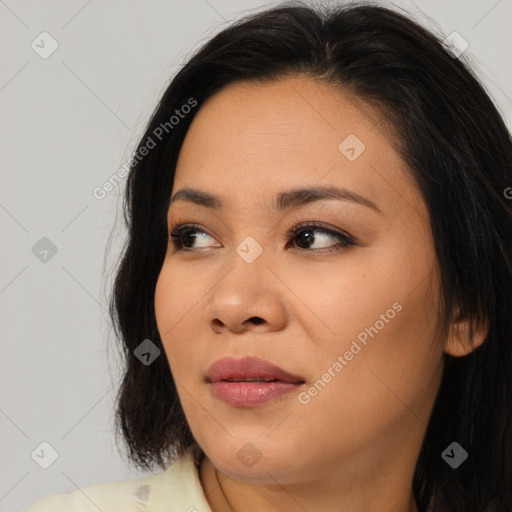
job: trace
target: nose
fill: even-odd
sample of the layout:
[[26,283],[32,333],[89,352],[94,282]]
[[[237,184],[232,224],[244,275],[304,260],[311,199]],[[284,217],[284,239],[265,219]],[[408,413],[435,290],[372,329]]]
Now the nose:
[[225,323],[217,317],[212,319],[211,326],[212,331],[218,334],[224,331],[228,330],[235,333],[241,333],[250,328],[254,325],[260,325],[265,324],[266,320],[260,317],[252,317],[242,322],[232,321],[227,324]]
[[229,332],[238,334],[248,330],[256,332],[270,332],[281,329],[286,325],[287,315],[285,295],[286,291],[282,283],[269,268],[263,258],[252,263],[247,263],[236,255],[234,263],[231,268],[214,286],[208,297],[204,313],[204,318],[209,329],[218,334]]

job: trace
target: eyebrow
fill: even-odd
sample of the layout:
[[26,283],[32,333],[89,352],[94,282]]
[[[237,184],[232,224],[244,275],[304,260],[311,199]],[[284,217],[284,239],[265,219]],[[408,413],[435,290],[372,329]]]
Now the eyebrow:
[[[324,186],[297,188],[281,192],[276,197],[274,203],[274,210],[281,211],[303,206],[318,201],[328,199],[335,199],[348,201],[360,204],[381,213],[383,213],[374,202],[367,198],[357,193],[350,190],[329,185]],[[191,188],[182,188],[173,195],[169,203],[172,204],[179,200],[190,202],[200,206],[217,210],[222,210],[224,205],[221,198],[207,192]]]

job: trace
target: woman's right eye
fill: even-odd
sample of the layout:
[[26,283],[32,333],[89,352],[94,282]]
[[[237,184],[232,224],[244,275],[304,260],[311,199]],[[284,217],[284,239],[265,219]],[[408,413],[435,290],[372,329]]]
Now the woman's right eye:
[[170,233],[167,240],[171,241],[177,250],[185,250],[183,251],[194,249],[200,247],[207,247],[207,245],[191,247],[187,244],[193,245],[196,241],[204,240],[206,238],[214,239],[203,231],[199,226],[189,224],[183,225],[176,228]]

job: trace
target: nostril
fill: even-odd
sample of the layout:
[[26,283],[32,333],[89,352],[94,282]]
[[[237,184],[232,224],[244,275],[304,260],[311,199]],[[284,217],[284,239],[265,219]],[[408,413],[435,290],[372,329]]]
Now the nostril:
[[253,317],[249,320],[251,321],[255,324],[260,324],[264,322],[264,320],[259,317]]
[[213,322],[213,328],[222,328],[224,325],[225,324],[221,321],[217,319],[214,319]]

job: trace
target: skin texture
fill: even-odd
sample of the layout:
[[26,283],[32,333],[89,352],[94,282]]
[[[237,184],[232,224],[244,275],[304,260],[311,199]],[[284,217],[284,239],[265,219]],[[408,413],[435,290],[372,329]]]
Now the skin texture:
[[[443,352],[461,355],[469,352],[466,323],[455,324],[445,340],[435,335],[440,288],[436,270],[437,263],[426,205],[376,113],[336,87],[307,78],[292,77],[271,84],[237,83],[224,88],[201,107],[190,127],[181,150],[172,194],[185,187],[197,188],[221,197],[226,206],[218,211],[180,200],[170,206],[168,217],[170,229],[185,223],[197,223],[203,230],[187,250],[178,251],[171,241],[154,293],[157,324],[190,428],[206,455],[200,467],[200,479],[212,511],[292,511],[417,512],[412,493],[412,476],[444,368]],[[304,379],[303,392],[311,388],[351,346],[361,332],[374,325],[395,303],[402,307],[367,343],[323,388],[305,404],[299,401],[297,392],[250,409],[231,406],[215,398],[204,376],[210,365],[221,357],[259,356]],[[284,189],[332,184],[359,193],[376,204],[380,212],[348,200],[326,199],[280,213],[271,208],[275,196]],[[291,226],[316,220],[331,229],[352,235],[359,243],[329,254],[324,249],[337,246],[339,239],[314,227],[307,231],[315,242],[303,243],[304,236],[287,236]],[[364,150],[353,162],[337,147],[352,133],[366,145]],[[256,240],[263,252],[250,264],[235,251],[248,236]],[[236,455],[248,443],[262,457],[249,468]],[[486,332],[475,334],[474,347],[483,341]]]

